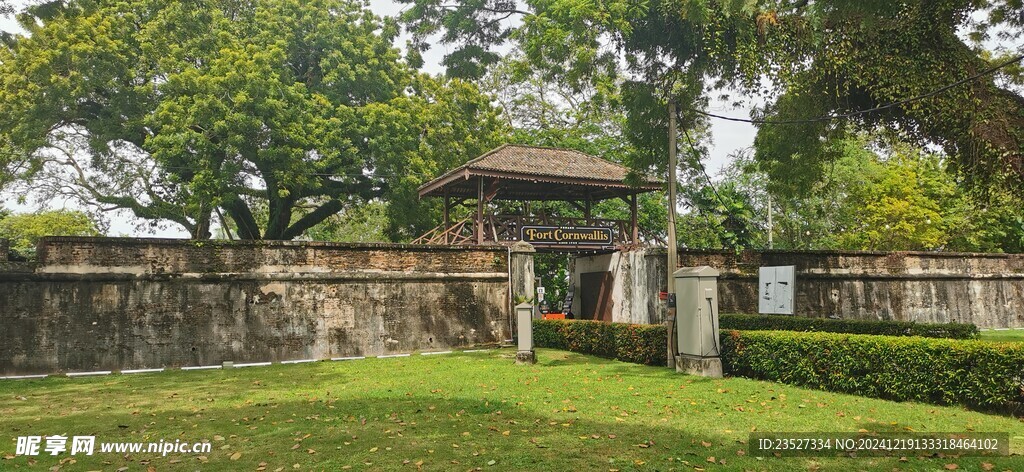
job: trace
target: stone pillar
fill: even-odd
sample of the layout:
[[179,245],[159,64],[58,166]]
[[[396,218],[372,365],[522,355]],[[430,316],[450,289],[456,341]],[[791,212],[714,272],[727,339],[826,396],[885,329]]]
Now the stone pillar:
[[517,325],[517,347],[516,364],[536,364],[536,359],[534,349],[532,331],[534,306],[529,303],[522,303],[515,306]]
[[0,262],[4,261],[8,261],[9,255],[9,246],[10,248],[9,240],[0,238]]
[[522,242],[517,242],[510,247],[510,265],[511,301],[512,317],[515,318],[514,308],[518,303],[528,302],[533,304],[535,293],[534,255],[536,251],[533,246],[528,243]]

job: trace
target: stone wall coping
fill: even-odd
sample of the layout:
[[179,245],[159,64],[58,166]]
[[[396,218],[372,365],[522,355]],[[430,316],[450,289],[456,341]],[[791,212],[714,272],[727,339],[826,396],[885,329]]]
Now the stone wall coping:
[[299,248],[334,249],[398,249],[429,252],[474,250],[481,251],[506,253],[509,248],[499,245],[429,245],[394,243],[350,243],[319,241],[250,240],[203,240],[168,238],[93,237],[65,236],[48,236],[40,239],[38,245],[39,249],[48,244],[86,244],[110,246],[143,246],[154,245],[177,246],[208,246],[234,247]]
[[[1007,259],[1024,258],[1024,254],[1018,253],[985,253],[963,252],[917,251],[864,251],[842,250],[801,250],[779,249],[752,249],[739,252],[723,249],[692,249],[680,248],[677,254],[682,255],[692,254],[697,255],[719,255],[740,258],[747,254],[772,255],[802,255],[862,257],[866,256],[875,257],[890,257],[894,256],[905,257],[954,258],[980,258]],[[667,254],[667,249],[663,247],[655,247],[646,249],[648,255],[656,256]]]

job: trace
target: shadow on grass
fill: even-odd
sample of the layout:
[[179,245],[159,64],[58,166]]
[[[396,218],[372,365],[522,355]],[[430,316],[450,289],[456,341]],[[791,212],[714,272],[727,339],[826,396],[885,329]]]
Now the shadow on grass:
[[[422,467],[427,470],[463,470],[496,465],[500,470],[616,469],[667,468],[684,460],[693,464],[706,463],[709,457],[725,458],[728,464],[744,446],[723,437],[646,424],[623,424],[608,416],[607,421],[583,418],[573,413],[540,412],[546,405],[498,403],[471,399],[397,395],[388,397],[336,400],[257,402],[248,405],[205,408],[197,412],[185,409],[163,411],[156,417],[120,412],[92,412],[33,418],[20,416],[2,421],[3,436],[62,434],[69,435],[95,435],[98,442],[212,441],[213,449],[201,463],[195,454],[100,454],[76,457],[75,470],[130,468],[152,466],[156,469],[254,470],[264,463],[267,471],[279,468],[340,470],[344,466],[385,470]],[[47,469],[72,456],[65,455],[24,457],[0,461],[0,469],[34,468]],[[14,442],[0,443],[2,454],[13,454]]]
[[[357,470],[464,470],[478,468],[497,470],[687,470],[696,466],[726,470],[860,469],[873,470],[935,470],[945,463],[912,459],[909,465],[890,459],[753,458],[746,455],[745,434],[716,434],[730,424],[699,427],[682,412],[664,424],[658,418],[663,413],[620,417],[617,411],[591,404],[581,395],[570,404],[558,401],[572,392],[560,389],[551,397],[552,378],[570,378],[570,371],[587,371],[590,365],[602,376],[679,378],[668,368],[638,366],[569,353],[538,350],[539,364],[533,369],[505,368],[507,352],[467,354],[447,358],[368,360],[357,364],[335,363],[113,377],[98,379],[50,379],[0,387],[0,457],[14,452],[15,437],[27,435],[95,435],[100,442],[211,441],[214,449],[201,462],[195,454],[100,454],[75,457],[74,470],[153,467],[157,470],[276,470],[339,470],[348,465]],[[71,456],[37,456],[32,470],[46,470]],[[29,468],[30,457],[0,460],[1,470]],[[538,388],[525,385],[534,375],[549,376]],[[991,459],[1001,470],[1015,467],[1010,459]],[[716,418],[710,406],[708,412],[690,413]],[[687,381],[713,382],[704,378],[687,377]],[[602,390],[605,396],[628,395]],[[12,400],[13,395],[26,396],[27,400]]]

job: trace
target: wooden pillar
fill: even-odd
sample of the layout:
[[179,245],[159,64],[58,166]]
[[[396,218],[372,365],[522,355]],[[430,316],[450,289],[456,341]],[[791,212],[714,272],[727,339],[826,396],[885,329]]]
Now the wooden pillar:
[[638,244],[638,199],[637,194],[633,194],[630,198],[630,208],[631,230],[631,244]]
[[476,219],[476,240],[478,245],[482,245],[484,241],[484,223],[483,218],[484,196],[484,188],[483,179],[481,176],[478,180],[478,193]]
[[584,211],[585,225],[591,225],[591,218],[592,214],[591,212],[592,202],[588,194],[587,200],[585,202]]
[[448,232],[450,229],[450,198],[448,189],[446,187],[444,194],[444,209],[443,214],[444,240],[444,244],[449,244],[449,236]]

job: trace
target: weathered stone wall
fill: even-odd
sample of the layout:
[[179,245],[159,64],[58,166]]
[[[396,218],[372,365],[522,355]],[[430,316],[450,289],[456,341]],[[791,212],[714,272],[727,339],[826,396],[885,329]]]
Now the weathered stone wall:
[[402,353],[498,342],[509,338],[509,278],[507,249],[394,245],[279,242],[227,242],[102,238],[47,238],[38,245],[38,263],[0,265],[0,375],[205,365],[227,361],[258,362]]
[[588,288],[581,287],[580,274],[592,272],[610,272],[612,280],[610,296],[613,322],[641,324],[652,324],[663,323],[665,316],[665,304],[659,300],[659,292],[663,290],[667,282],[665,253],[656,251],[652,254],[643,250],[636,250],[589,256],[579,256],[570,261],[571,282],[576,286],[576,295],[573,301],[572,312],[579,314],[582,310],[581,295]]
[[719,295],[721,312],[758,313],[758,268],[762,266],[779,266],[792,265],[796,267],[795,311],[797,315],[819,317],[828,316],[873,320],[895,320],[925,322],[969,322],[984,328],[1024,327],[1024,254],[993,254],[906,252],[746,251],[738,254],[730,251],[680,251],[679,267],[709,265],[722,271]]

